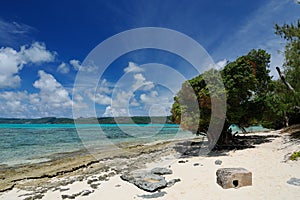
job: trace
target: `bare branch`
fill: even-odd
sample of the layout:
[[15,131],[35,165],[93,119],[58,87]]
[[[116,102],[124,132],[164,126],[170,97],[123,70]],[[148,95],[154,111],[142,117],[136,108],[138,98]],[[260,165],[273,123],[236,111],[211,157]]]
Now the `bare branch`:
[[295,91],[293,87],[286,81],[285,77],[282,73],[279,67],[276,67],[277,73],[278,71],[279,76],[284,84],[285,84],[288,89],[295,93]]

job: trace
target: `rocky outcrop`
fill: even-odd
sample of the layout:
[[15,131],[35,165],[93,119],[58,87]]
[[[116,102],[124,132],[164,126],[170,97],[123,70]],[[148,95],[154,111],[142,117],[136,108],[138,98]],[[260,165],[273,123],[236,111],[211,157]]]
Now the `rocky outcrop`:
[[164,177],[159,175],[147,172],[129,172],[131,173],[126,173],[121,176],[121,179],[129,182],[135,185],[139,188],[146,191],[150,192],[154,192],[160,189],[167,187],[167,182]]
[[162,175],[172,174],[172,170],[165,168],[155,168],[150,171],[136,171],[125,173],[121,176],[121,179],[135,185],[139,188],[148,192],[153,192],[157,191],[166,187],[170,187],[175,184],[175,183],[180,181],[180,179],[174,179],[167,182],[165,179]]
[[171,169],[157,167],[157,168],[152,169],[151,172],[151,173],[159,175],[163,175],[172,174],[173,173]]

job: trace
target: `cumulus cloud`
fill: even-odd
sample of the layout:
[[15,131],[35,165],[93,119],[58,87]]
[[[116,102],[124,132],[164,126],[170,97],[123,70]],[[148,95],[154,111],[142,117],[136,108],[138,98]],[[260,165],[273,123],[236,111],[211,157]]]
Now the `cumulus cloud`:
[[41,70],[38,72],[40,79],[34,82],[33,86],[36,88],[40,89],[40,94],[39,96],[40,100],[45,106],[53,108],[66,107],[71,107],[72,105],[72,99],[71,101],[68,91],[51,75]]
[[20,51],[16,51],[15,49],[8,47],[4,47],[0,48],[0,88],[14,88],[20,86],[21,79],[18,74],[21,69],[27,64],[39,64],[45,62],[49,62],[53,61],[55,57],[55,53],[51,52],[47,50],[45,44],[36,42],[29,47],[25,46],[21,46]]
[[37,117],[47,117],[51,116],[64,117],[70,117],[71,115],[72,106],[84,106],[81,102],[81,98],[77,96],[75,99],[76,103],[72,101],[69,93],[52,75],[40,70],[38,73],[39,79],[34,82],[33,86],[40,91],[36,93],[29,93],[26,91],[8,91],[0,92],[0,112],[2,116],[9,117],[24,117],[28,118]]
[[95,88],[89,89],[86,92],[86,93],[90,100],[91,100],[95,103],[102,105],[106,105],[111,104],[112,98],[111,100],[111,95],[112,91],[110,88],[110,83],[108,83],[106,79],[103,79],[96,89]]
[[45,45],[44,43],[34,42],[27,49],[27,46],[21,46],[20,53],[21,56],[23,61],[26,63],[32,63],[37,64],[43,62],[50,62],[54,60],[56,52],[51,52],[47,50]]
[[140,97],[141,101],[145,103],[154,103],[158,102],[158,92],[156,91],[151,91],[149,95],[145,94],[141,94]]
[[136,89],[147,90],[152,90],[150,89],[154,88],[154,83],[150,81],[147,81],[143,74],[140,73],[133,75],[135,82],[132,86],[133,91],[138,90]]
[[68,65],[65,63],[63,62],[58,66],[57,71],[58,72],[64,74],[65,74],[69,73],[70,69]]
[[79,60],[73,59],[68,62],[71,64],[76,71],[80,71],[79,70],[87,72],[92,72],[97,70],[97,66],[91,65],[93,64],[89,65],[82,65]]
[[133,72],[132,73],[142,72],[145,70],[134,63],[133,62],[129,62],[128,65],[124,70],[125,73]]

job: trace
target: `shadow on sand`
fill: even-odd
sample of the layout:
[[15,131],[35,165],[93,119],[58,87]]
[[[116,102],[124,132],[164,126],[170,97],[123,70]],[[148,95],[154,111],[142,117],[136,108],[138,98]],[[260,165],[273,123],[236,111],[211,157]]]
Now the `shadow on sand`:
[[232,144],[228,145],[216,145],[216,147],[211,151],[208,150],[208,145],[207,141],[189,141],[181,142],[177,143],[174,147],[175,151],[179,153],[181,158],[185,158],[197,156],[222,156],[227,155],[228,152],[232,150],[241,150],[249,148],[255,148],[255,145],[257,145],[270,142],[275,138],[281,136],[275,135],[245,135],[243,136],[239,135],[234,137],[234,141]]

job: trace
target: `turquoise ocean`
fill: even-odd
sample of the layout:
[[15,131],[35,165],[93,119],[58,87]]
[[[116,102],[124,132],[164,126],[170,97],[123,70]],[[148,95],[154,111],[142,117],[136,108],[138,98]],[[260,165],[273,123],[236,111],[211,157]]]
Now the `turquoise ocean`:
[[[22,164],[37,163],[50,160],[56,155],[71,152],[81,151],[87,148],[95,148],[99,149],[104,148],[109,144],[122,144],[120,143],[144,144],[152,142],[174,139],[190,138],[194,137],[191,132],[180,129],[178,125],[172,124],[147,124],[143,125],[131,124],[81,124],[77,125],[71,124],[0,124],[0,166],[13,166]],[[261,126],[251,127],[250,131],[258,131],[265,130]],[[233,131],[238,131],[237,127],[232,127]]]

